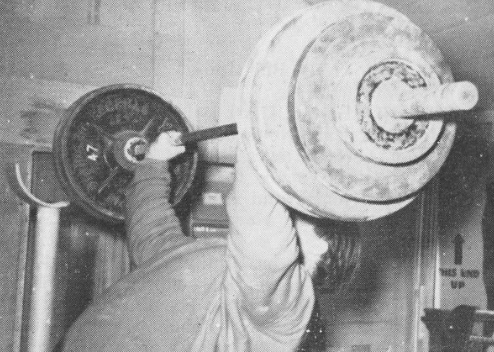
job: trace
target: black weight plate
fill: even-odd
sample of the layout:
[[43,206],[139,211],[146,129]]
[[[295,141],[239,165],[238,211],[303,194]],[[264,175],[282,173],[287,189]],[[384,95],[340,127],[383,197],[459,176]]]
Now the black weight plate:
[[[112,223],[121,223],[124,219],[125,188],[133,177],[133,172],[119,166],[111,151],[115,142],[115,136],[124,132],[139,133],[149,142],[153,142],[162,130],[190,131],[189,124],[178,110],[151,90],[137,85],[121,84],[108,86],[89,92],[70,106],[57,126],[54,137],[53,149],[55,168],[61,184],[68,196],[91,215]],[[187,146],[186,152],[171,162],[170,167],[172,178],[170,203],[175,206],[182,200],[193,182],[197,164],[198,155],[196,146]]]

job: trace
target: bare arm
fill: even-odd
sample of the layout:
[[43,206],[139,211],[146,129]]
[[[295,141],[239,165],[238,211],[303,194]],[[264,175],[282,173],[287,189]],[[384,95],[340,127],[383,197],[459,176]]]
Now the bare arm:
[[312,311],[313,299],[312,285],[308,276],[299,263],[299,248],[291,217],[287,208],[276,199],[262,186],[258,176],[253,169],[244,150],[240,149],[237,154],[236,175],[235,183],[227,203],[231,230],[228,246],[227,264],[234,281],[242,292],[244,308],[255,325],[267,327],[275,334],[296,334],[304,329]]

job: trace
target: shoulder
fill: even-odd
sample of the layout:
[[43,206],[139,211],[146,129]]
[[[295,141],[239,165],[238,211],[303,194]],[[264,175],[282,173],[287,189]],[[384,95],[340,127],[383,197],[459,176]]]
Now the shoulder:
[[[155,256],[113,285],[90,306],[81,316],[71,329],[68,339],[68,344],[75,352],[80,350],[74,346],[92,346],[89,351],[98,351],[108,347],[113,352],[114,344],[118,345],[125,341],[131,345],[137,341],[130,341],[126,334],[131,330],[141,343],[163,347],[163,344],[170,344],[173,336],[183,336],[177,333],[177,327],[181,327],[186,335],[195,336],[207,309],[220,290],[226,267],[225,262],[226,242],[221,239],[207,239],[195,241]],[[162,341],[166,336],[168,341]]]

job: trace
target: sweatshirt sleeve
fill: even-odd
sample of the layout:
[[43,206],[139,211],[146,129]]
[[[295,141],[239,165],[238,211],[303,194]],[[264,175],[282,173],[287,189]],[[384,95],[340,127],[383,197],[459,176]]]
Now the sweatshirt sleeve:
[[127,238],[130,254],[134,264],[138,265],[164,250],[178,246],[194,240],[184,236],[178,219],[169,202],[170,190],[170,175],[167,162],[145,159],[136,170],[134,177],[126,192],[126,213],[125,217]]

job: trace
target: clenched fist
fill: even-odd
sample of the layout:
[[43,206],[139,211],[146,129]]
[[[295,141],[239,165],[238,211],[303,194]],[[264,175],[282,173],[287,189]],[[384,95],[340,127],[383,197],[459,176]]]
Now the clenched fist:
[[149,147],[146,154],[146,158],[162,161],[168,161],[181,154],[185,151],[185,146],[178,146],[174,144],[174,140],[175,140],[180,136],[180,132],[172,131],[161,133],[158,137]]

